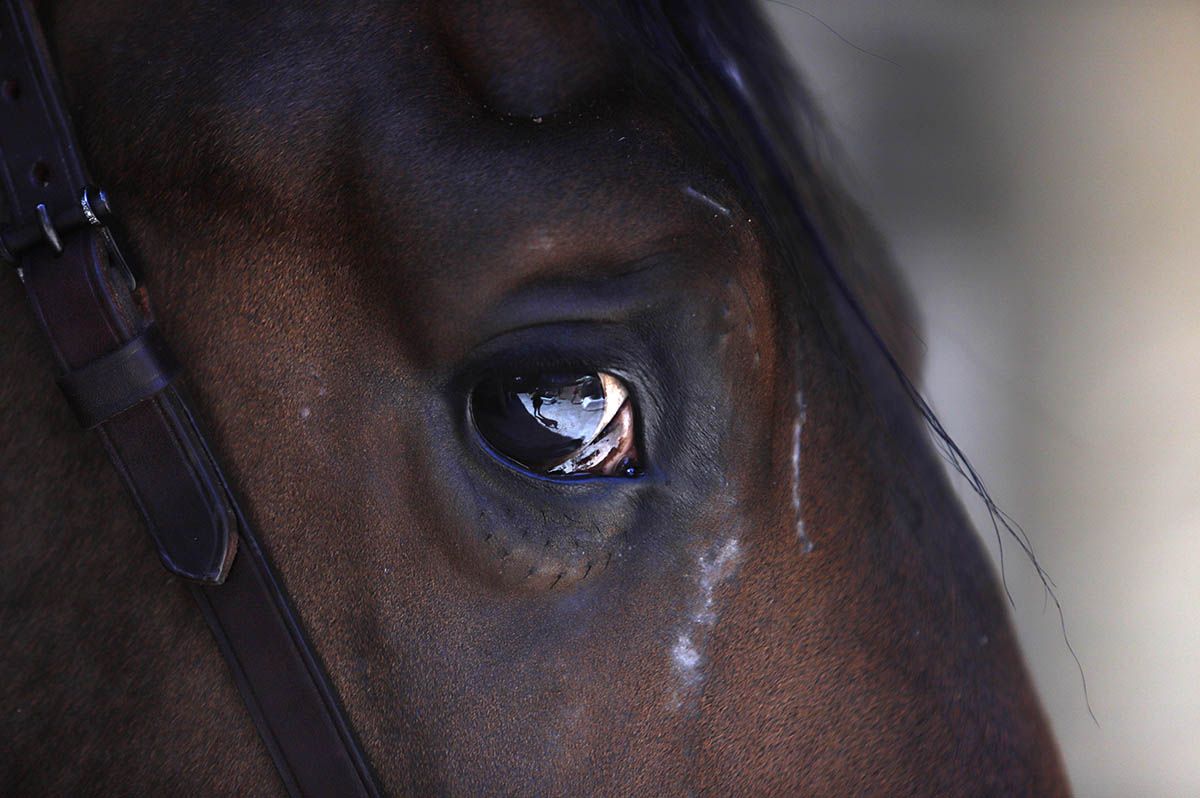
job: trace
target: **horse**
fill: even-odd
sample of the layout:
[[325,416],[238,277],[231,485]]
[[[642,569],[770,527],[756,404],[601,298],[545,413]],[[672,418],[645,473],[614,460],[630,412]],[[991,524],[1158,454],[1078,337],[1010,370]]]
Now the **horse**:
[[[708,0],[461,0],[288,4],[218,0],[66,0],[37,6],[87,162],[120,211],[125,252],[145,270],[160,327],[186,369],[183,381],[250,520],[270,555],[385,794],[1068,795],[1070,787],[1017,646],[994,574],[948,483],[900,373],[920,379],[913,313],[884,248],[824,165],[819,116],[755,7]],[[278,794],[282,789],[221,657],[177,577],[166,573],[99,445],[78,427],[52,385],[54,366],[13,278],[0,286],[2,569],[2,790],[7,794]]]

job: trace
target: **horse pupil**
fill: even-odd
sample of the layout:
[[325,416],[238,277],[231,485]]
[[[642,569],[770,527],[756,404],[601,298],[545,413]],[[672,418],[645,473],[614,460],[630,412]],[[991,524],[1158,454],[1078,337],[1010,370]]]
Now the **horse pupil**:
[[[493,377],[483,380],[472,392],[470,401],[474,423],[481,436],[493,450],[520,465],[538,472],[568,475],[579,472],[566,464],[585,447],[596,449],[595,441],[602,438],[617,410],[627,401],[624,386],[613,376],[596,372],[544,372]],[[638,469],[622,464],[619,468],[602,473],[635,476]]]
[[476,426],[487,442],[500,453],[530,469],[542,471],[554,466],[576,451],[596,433],[605,405],[602,385],[597,373],[581,374],[542,373],[487,379],[472,392],[472,409]]

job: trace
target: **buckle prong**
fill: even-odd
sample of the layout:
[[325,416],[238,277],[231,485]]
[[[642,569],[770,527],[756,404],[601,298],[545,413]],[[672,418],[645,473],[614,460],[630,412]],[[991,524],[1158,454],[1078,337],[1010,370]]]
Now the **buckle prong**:
[[41,230],[45,240],[55,252],[56,255],[61,255],[63,251],[62,242],[47,209],[45,203],[39,203],[35,210]]
[[35,209],[36,223],[10,227],[0,230],[0,260],[13,266],[18,266],[23,253],[39,245],[48,244],[57,256],[63,253],[62,236],[82,228],[95,228],[104,241],[110,256],[129,282],[130,290],[136,289],[139,281],[118,247],[108,226],[113,217],[113,212],[106,193],[102,189],[86,185],[81,191],[79,202],[65,209],[53,217],[45,204],[38,204]]
[[105,192],[92,186],[82,188],[79,202],[53,215],[44,203],[36,205],[34,223],[0,229],[0,259],[15,265],[22,253],[41,244],[48,244],[58,255],[63,251],[62,237],[80,228],[94,226],[104,230],[112,216],[112,210]]

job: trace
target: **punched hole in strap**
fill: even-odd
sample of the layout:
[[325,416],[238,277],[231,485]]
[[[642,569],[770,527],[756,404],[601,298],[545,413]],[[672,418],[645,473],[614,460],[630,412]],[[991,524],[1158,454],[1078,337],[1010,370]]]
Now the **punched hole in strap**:
[[156,326],[151,324],[119,348],[78,369],[59,377],[58,383],[82,426],[91,429],[153,396],[168,386],[178,373],[179,367]]

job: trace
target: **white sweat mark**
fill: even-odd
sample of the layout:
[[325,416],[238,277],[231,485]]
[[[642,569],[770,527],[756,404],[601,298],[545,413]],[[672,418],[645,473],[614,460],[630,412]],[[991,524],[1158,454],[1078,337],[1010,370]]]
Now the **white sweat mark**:
[[678,669],[687,676],[692,677],[696,676],[701,657],[695,646],[690,634],[686,632],[680,634],[672,650],[672,656]]
[[[703,645],[707,632],[717,623],[716,591],[737,573],[741,558],[741,547],[737,538],[730,538],[723,543],[718,551],[701,556],[698,561],[699,571],[697,578],[698,591],[685,626],[679,633],[671,649],[671,659],[686,688],[697,686],[703,679],[702,667],[704,663]],[[677,709],[681,703],[681,696],[676,692],[674,705]]]
[[527,243],[527,248],[532,251],[545,252],[549,252],[555,249],[558,244],[558,240],[554,232],[547,228],[537,228],[532,232]]
[[[309,380],[304,380],[307,384],[310,380],[315,383],[317,388],[316,393],[318,399],[322,399],[327,395],[328,391],[322,378],[319,371],[315,368],[309,368],[308,373]],[[312,416],[313,410],[313,404],[310,395],[309,397],[310,403],[302,405],[298,411],[298,415],[301,421],[306,421]],[[310,390],[306,384],[304,391],[307,395]]]
[[684,194],[705,204],[712,208],[727,218],[731,217],[731,212],[729,208],[723,205],[708,195],[699,191],[693,187],[689,186],[684,188]]
[[792,504],[795,515],[796,535],[801,547],[802,552],[806,554],[813,550],[814,544],[806,532],[801,503],[801,441],[803,426],[806,419],[806,406],[798,392],[796,398],[797,413],[793,426],[793,435],[791,460],[792,474],[791,494]]

